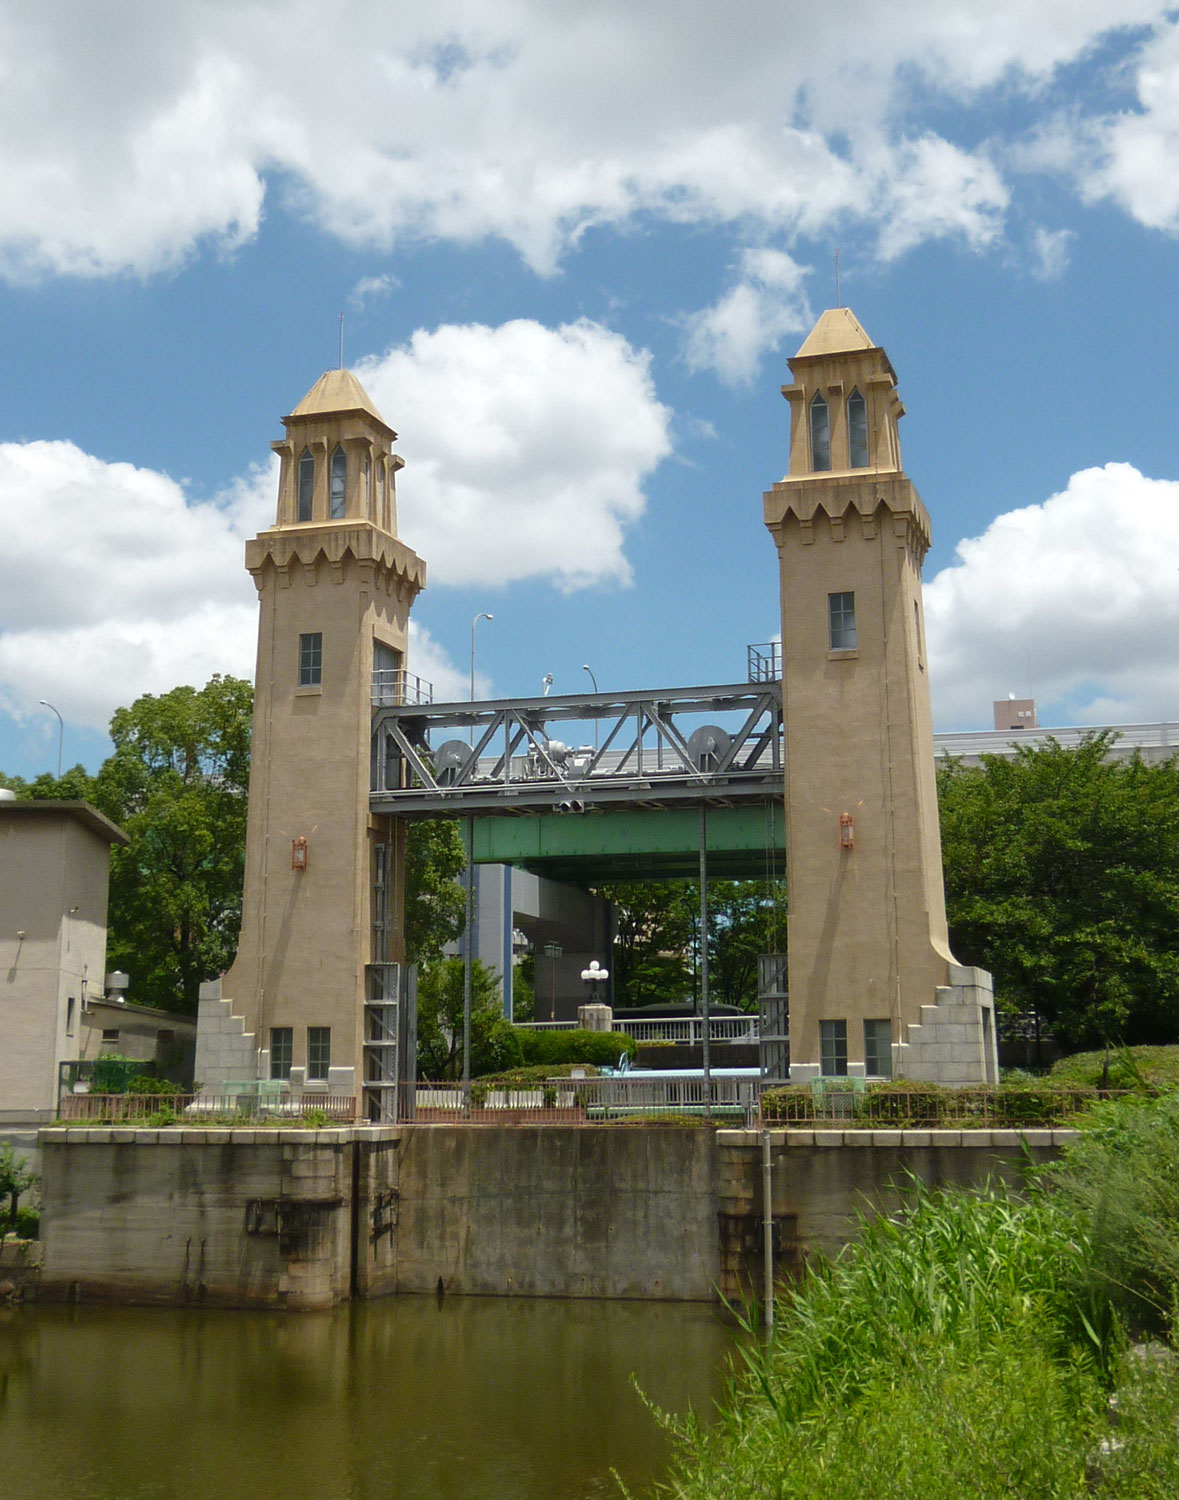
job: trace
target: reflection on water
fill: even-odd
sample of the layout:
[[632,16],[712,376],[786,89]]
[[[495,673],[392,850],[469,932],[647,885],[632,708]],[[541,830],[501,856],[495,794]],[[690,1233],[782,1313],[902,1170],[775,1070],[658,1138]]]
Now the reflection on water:
[[631,1488],[648,1486],[667,1460],[667,1442],[633,1388],[631,1377],[661,1407],[709,1411],[720,1392],[732,1335],[712,1309],[697,1305],[454,1298],[402,1298],[347,1306],[331,1313],[294,1315],[176,1310],[24,1308],[0,1312],[0,1489],[6,1500],[158,1500],[204,1493],[228,1500],[295,1493],[318,1500],[583,1500],[620,1494],[609,1472],[613,1466]]

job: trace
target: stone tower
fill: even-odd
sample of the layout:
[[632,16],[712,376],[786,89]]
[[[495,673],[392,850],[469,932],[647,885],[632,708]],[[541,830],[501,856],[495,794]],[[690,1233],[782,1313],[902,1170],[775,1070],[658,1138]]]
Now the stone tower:
[[920,572],[930,541],[929,515],[901,466],[897,424],[904,411],[889,360],[846,307],[824,312],[789,366],[795,380],[782,390],[791,410],[789,473],[764,496],[765,520],[778,548],[780,570],[789,898],[788,941],[791,1079],[847,1074],[977,1083],[997,1077],[990,976],[955,964],[947,937]]
[[380,996],[387,965],[404,961],[401,825],[369,813],[372,702],[375,671],[387,701],[399,701],[404,685],[409,609],[425,581],[425,564],[396,537],[395,476],[403,461],[391,451],[396,434],[383,420],[354,375],[343,369],[327,372],[285,420],[286,438],[271,445],[281,458],[276,523],[246,544],[246,565],[258,590],[260,610],[243,912],[237,958],[220,985],[202,992],[196,1075],[209,1092],[228,1079],[259,1078],[290,1087],[358,1095],[365,1077],[365,1045],[374,1035],[365,1004]]

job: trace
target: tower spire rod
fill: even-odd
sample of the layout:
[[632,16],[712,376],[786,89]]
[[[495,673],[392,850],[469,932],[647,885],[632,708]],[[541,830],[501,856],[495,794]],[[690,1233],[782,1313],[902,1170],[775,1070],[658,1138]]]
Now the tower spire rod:
[[838,308],[842,306],[841,298],[840,279],[840,251],[837,246],[834,251],[835,306]]
[[342,371],[344,365],[343,354],[344,326],[344,312],[339,313],[339,346],[338,355],[339,367]]

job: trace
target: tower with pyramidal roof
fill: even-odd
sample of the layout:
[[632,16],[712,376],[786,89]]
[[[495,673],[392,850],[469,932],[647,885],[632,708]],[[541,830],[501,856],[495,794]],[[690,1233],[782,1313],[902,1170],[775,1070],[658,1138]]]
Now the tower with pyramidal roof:
[[393,1108],[396,1008],[404,973],[402,825],[369,813],[371,710],[375,682],[390,702],[405,690],[409,612],[425,581],[425,563],[397,537],[395,477],[403,462],[391,449],[396,437],[352,372],[341,369],[324,374],[284,422],[286,436],[271,446],[281,459],[275,524],[246,544],[246,566],[258,590],[260,610],[244,894],[239,949],[231,970],[202,994],[196,1074],[208,1092],[231,1080],[259,1079],[283,1089],[365,1097],[367,1115],[388,1118]]
[[892,365],[847,307],[825,311],[790,364],[794,382],[782,388],[791,412],[789,471],[764,497],[765,520],[777,546],[780,572],[788,864],[788,964],[791,1076],[796,1083],[820,1076],[902,1077],[964,1083],[998,1078],[990,975],[957,964],[950,952],[946,921],[921,585],[921,565],[930,544],[929,515],[901,465],[898,423],[904,413]]

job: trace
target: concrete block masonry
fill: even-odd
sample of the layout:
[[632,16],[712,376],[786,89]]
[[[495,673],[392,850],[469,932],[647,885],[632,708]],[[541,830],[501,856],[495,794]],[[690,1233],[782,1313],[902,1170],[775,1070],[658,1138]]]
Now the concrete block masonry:
[[[673,1127],[410,1126],[316,1129],[42,1129],[42,1299],[311,1308],[397,1292],[708,1301],[760,1289],[762,1244],[761,1134],[755,1131]],[[854,1235],[858,1212],[897,1210],[911,1194],[913,1176],[929,1184],[977,1185],[991,1175],[1018,1184],[1025,1161],[1052,1158],[1070,1131],[772,1130],[773,1228],[779,1273],[789,1276],[816,1250],[834,1254]]]

